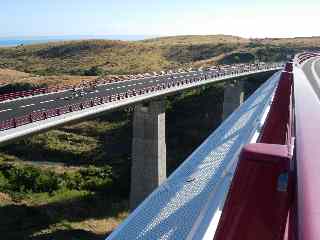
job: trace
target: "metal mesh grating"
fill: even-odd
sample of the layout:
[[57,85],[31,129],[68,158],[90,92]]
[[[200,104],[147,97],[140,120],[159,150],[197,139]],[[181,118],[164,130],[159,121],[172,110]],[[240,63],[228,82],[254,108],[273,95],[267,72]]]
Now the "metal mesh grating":
[[110,235],[107,239],[127,240],[140,239],[159,239],[163,240],[168,239],[200,239],[204,236],[213,217],[214,213],[222,207],[238,158],[239,152],[244,144],[248,143],[257,129],[259,129],[260,121],[265,109],[270,103],[279,79],[279,73],[277,73],[265,83],[243,104],[214,132],[193,152],[179,168],[134,211],[121,225],[117,230]]

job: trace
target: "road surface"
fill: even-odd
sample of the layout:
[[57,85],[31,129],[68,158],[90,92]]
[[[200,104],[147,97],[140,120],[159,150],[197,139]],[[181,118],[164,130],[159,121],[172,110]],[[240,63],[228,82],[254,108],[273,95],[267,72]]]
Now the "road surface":
[[33,112],[41,112],[52,109],[63,107],[67,105],[80,103],[89,100],[91,100],[97,97],[115,95],[113,94],[123,93],[129,90],[137,90],[148,87],[169,83],[173,83],[181,80],[185,80],[203,76],[206,74],[217,74],[219,70],[208,70],[206,71],[195,71],[180,73],[169,74],[160,76],[154,76],[127,81],[99,85],[92,89],[87,88],[83,90],[83,96],[76,96],[75,92],[71,90],[30,97],[7,101],[0,103],[0,122],[3,121],[22,116],[27,115]]
[[308,61],[304,64],[302,68],[306,76],[317,95],[320,102],[320,57],[316,57],[318,58],[313,58]]

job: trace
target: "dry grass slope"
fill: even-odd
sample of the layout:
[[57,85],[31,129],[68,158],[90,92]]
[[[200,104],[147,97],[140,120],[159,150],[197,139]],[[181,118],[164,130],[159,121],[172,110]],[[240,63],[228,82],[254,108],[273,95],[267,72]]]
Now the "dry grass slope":
[[[269,61],[277,61],[286,59],[287,55],[306,49],[319,49],[320,45],[320,37],[305,38],[263,39],[247,39],[234,36],[220,35],[214,35],[210,36],[187,36],[167,37],[157,38],[134,42],[130,41],[93,40],[81,41],[57,42],[53,43],[5,48],[0,48],[0,68],[5,69],[9,69],[34,74],[30,77],[22,77],[22,80],[30,81],[43,82],[47,81],[51,84],[56,84],[62,82],[77,82],[69,75],[84,75],[85,71],[93,67],[97,67],[103,70],[103,74],[127,74],[147,72],[190,66],[198,66],[202,64],[233,63],[231,62],[247,61],[248,58],[242,58],[242,53],[251,54],[250,61],[258,60]],[[62,77],[55,77],[43,79],[38,75],[53,76],[58,75]]]

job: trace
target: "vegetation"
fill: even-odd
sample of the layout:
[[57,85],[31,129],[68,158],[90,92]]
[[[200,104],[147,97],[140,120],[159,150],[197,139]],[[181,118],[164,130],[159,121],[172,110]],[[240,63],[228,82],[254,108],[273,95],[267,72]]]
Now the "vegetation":
[[22,193],[42,193],[46,192],[51,194],[56,191],[71,190],[81,190],[94,191],[103,190],[107,192],[111,190],[114,179],[112,168],[108,166],[97,168],[92,166],[73,172],[66,172],[62,174],[59,174],[49,170],[40,169],[33,166],[9,165],[1,165],[0,172],[0,189],[2,192],[13,193],[17,192]]
[[37,88],[45,87],[48,85],[44,84],[40,85],[36,84],[32,84],[27,82],[17,82],[19,83],[8,84],[0,88],[0,94],[8,93],[13,92],[22,91],[31,90]]
[[100,40],[59,42],[10,48],[0,48],[0,68],[16,70],[31,74],[51,76],[56,75],[71,75],[94,76],[113,74],[128,74],[163,70],[188,66],[197,66],[200,64],[208,64],[242,62],[251,62],[256,60],[271,61],[276,61],[285,60],[289,54],[293,54],[304,49],[319,49],[320,41],[320,37],[303,38],[265,39],[247,39],[233,36],[217,35],[211,36],[186,36],[158,38],[135,42]]

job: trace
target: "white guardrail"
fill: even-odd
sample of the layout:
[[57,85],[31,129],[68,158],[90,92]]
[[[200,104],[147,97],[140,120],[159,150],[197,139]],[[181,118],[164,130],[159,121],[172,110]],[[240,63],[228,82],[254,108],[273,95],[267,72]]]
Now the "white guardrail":
[[267,81],[232,114],[223,122],[221,126],[210,135],[161,186],[154,191],[106,240],[127,240],[174,239],[178,240],[185,239],[213,239],[229,187],[237,164],[239,152],[245,144],[256,141],[259,135],[259,131],[264,123],[270,107],[279,79],[280,73],[278,72]]

